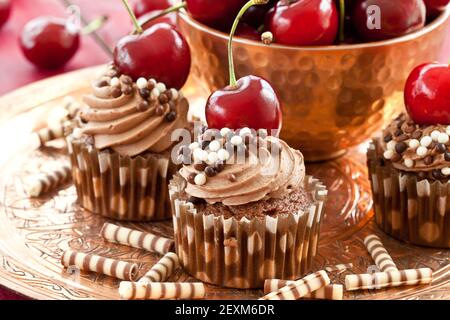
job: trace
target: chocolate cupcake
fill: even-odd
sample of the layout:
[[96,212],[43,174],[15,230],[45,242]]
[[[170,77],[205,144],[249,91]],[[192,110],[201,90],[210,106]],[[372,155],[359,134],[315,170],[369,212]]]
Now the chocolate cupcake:
[[170,218],[170,204],[167,188],[169,181],[178,168],[171,160],[171,151],[173,144],[171,137],[173,130],[180,128],[189,128],[187,119],[188,103],[180,91],[168,88],[162,83],[158,83],[153,79],[140,78],[135,82],[126,75],[122,74],[111,64],[100,78],[93,82],[93,92],[83,97],[86,106],[79,115],[83,124],[68,137],[68,147],[72,166],[73,180],[77,190],[79,201],[84,208],[109,218],[134,221],[150,221]]
[[419,125],[415,123],[405,114],[401,114],[382,132],[382,136],[374,139],[369,148],[367,155],[369,172],[374,200],[375,220],[379,227],[390,235],[398,239],[415,244],[433,247],[450,248],[450,190],[449,186],[450,172],[450,126],[442,125]]
[[235,133],[225,128],[213,135],[210,128],[196,141],[183,151],[193,163],[184,165],[170,183],[169,189],[172,205],[176,250],[182,264],[187,272],[202,281],[225,287],[242,288],[261,288],[267,278],[297,279],[309,271],[317,250],[319,231],[323,213],[323,205],[327,191],[318,180],[306,175],[303,157],[299,151],[292,149],[284,142],[260,130],[258,135],[247,128]]

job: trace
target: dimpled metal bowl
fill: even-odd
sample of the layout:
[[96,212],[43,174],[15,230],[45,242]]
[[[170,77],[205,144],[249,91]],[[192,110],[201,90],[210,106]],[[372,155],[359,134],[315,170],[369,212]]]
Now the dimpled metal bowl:
[[[450,15],[450,8],[438,18],[420,31],[398,38],[381,42],[362,44],[318,47],[291,47],[273,44],[269,46],[235,37],[233,50],[237,77],[251,74],[263,77],[273,85],[282,101],[283,109],[283,126],[280,136],[293,147],[300,149],[309,161],[330,159],[343,154],[347,148],[359,144],[367,139],[395,114],[404,108],[403,99],[404,83],[410,71],[417,65],[424,62],[437,60],[446,35],[448,19]],[[192,53],[192,75],[194,83],[203,90],[206,98],[212,91],[228,85],[227,35],[198,23],[185,13],[180,13],[179,26],[189,42]]]

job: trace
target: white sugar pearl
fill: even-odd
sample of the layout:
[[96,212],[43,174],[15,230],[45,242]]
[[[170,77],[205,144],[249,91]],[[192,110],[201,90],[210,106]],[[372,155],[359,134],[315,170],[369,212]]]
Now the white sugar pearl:
[[235,145],[239,145],[243,143],[243,140],[241,136],[239,136],[235,135],[237,136],[233,136],[230,141],[231,143],[231,144]]
[[210,150],[215,152],[219,150],[221,147],[220,143],[218,142],[220,141],[214,140],[210,142],[209,147]]
[[239,134],[242,138],[243,137],[247,135],[251,135],[251,130],[247,127],[242,128],[239,132]]
[[441,170],[442,174],[446,175],[446,176],[450,175],[450,168],[444,168],[442,169]]
[[154,99],[158,98],[160,96],[160,92],[157,88],[153,88],[151,92],[151,98]]
[[440,134],[440,131],[436,130],[435,130],[433,131],[432,131],[430,135],[433,141],[438,141],[438,138]]
[[388,142],[387,145],[387,150],[391,150],[393,151],[395,150],[396,142],[392,140]]
[[75,128],[72,133],[73,137],[76,139],[77,139],[81,138],[82,134],[82,130],[79,128]]
[[217,152],[219,160],[225,161],[229,159],[230,155],[228,151],[224,149],[221,149]]
[[443,143],[444,144],[448,142],[449,140],[449,135],[448,135],[445,133],[440,133],[438,137],[438,140],[436,140],[440,143]]
[[416,153],[418,156],[422,156],[421,157],[426,155],[427,153],[427,148],[423,146],[421,146],[417,148]]
[[411,139],[409,142],[409,146],[410,148],[415,150],[416,149],[420,146],[420,144],[419,140],[415,139]]
[[170,90],[172,97],[173,100],[177,100],[179,96],[178,93],[178,91],[176,89],[172,88]]
[[112,78],[111,78],[110,82],[110,86],[116,87],[120,85],[120,81],[119,78],[115,77],[114,77]]
[[194,181],[196,185],[204,185],[206,182],[206,175],[202,173],[195,175]]
[[141,77],[137,79],[136,84],[139,89],[143,89],[146,88],[148,83],[146,79],[142,77]]
[[211,164],[215,164],[213,163],[217,162],[218,158],[218,154],[215,152],[210,152],[207,157],[207,161]]
[[194,150],[200,147],[199,143],[198,142],[194,142],[190,144],[189,145],[189,149]]
[[208,157],[208,153],[206,151],[199,148],[198,148],[193,151],[194,162],[195,161],[206,161]]
[[159,82],[156,84],[156,88],[161,92],[167,91],[166,90],[166,85],[163,83]]
[[432,142],[432,138],[429,136],[425,136],[421,138],[420,142],[421,146],[426,147],[428,147]]
[[447,126],[446,131],[447,134],[450,135],[450,126]]
[[225,127],[226,128],[222,128],[220,131],[221,136],[225,137],[230,131],[231,133],[231,130],[230,129]]
[[389,150],[385,151],[383,155],[385,157],[383,158],[390,159],[393,157],[394,153],[392,150]]
[[409,168],[412,168],[414,165],[414,161],[412,159],[406,158],[404,161],[405,166]]

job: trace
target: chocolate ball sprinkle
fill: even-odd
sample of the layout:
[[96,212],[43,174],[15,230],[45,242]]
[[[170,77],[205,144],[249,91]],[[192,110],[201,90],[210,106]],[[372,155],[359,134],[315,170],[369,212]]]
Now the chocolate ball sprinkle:
[[171,111],[167,113],[165,117],[165,121],[168,122],[173,122],[176,118],[177,114],[175,113],[177,112]]
[[393,162],[399,162],[402,158],[400,154],[396,153],[395,153],[390,160]]
[[147,89],[150,91],[154,89],[155,87],[155,83],[154,85],[153,81],[148,81],[147,84]]
[[403,134],[403,131],[401,129],[397,129],[394,133],[394,136],[397,137]]
[[222,161],[219,161],[215,163],[214,167],[217,172],[219,172],[223,171],[225,165],[224,164]]
[[205,171],[205,173],[208,177],[212,177],[216,175],[217,173],[213,167],[211,166],[207,166],[204,171]]
[[433,157],[429,155],[430,156],[426,156],[423,160],[426,165],[431,165],[433,162]]
[[422,171],[420,171],[419,173],[418,171],[418,176],[420,180],[426,179],[428,175],[426,172]]
[[414,126],[408,125],[405,127],[404,128],[404,132],[409,133],[410,133],[414,132],[415,128]]
[[446,162],[447,161],[450,162],[450,152],[446,151],[444,154],[444,158]]
[[237,180],[235,175],[231,173],[227,175],[227,179],[231,182],[235,182]]
[[122,94],[122,92],[120,88],[116,87],[112,89],[111,94],[113,98],[117,98],[121,96]]
[[137,110],[141,112],[147,111],[149,107],[149,103],[146,101],[140,101],[137,105]]
[[207,166],[207,164],[206,163],[202,161],[203,162],[199,162],[194,164],[194,168],[198,171],[204,171]]
[[132,83],[133,82],[131,77],[126,75],[121,75],[119,79],[120,79],[120,81],[124,84],[131,85]]
[[211,141],[206,140],[202,140],[201,144],[201,148],[204,150],[209,146],[210,142]]
[[122,90],[125,95],[130,95],[133,91],[133,90],[132,86],[128,85],[124,85],[126,86],[123,86]]
[[170,101],[169,100],[169,99],[166,94],[162,93],[163,94],[160,94],[159,98],[159,102],[162,104],[164,104]]
[[155,113],[157,116],[161,116],[163,115],[165,110],[163,106],[162,105],[158,105],[155,109]]
[[384,135],[384,142],[386,142],[386,143],[391,141],[392,139],[392,134],[388,133],[385,137]]
[[187,179],[188,183],[193,184],[195,184],[195,181],[196,173],[192,173],[188,175]]
[[444,145],[446,144],[439,143],[436,145],[436,149],[440,154],[441,152],[441,154],[446,152],[447,150],[446,146]]
[[108,85],[108,83],[105,79],[101,79],[97,81],[94,84],[94,86],[102,88],[100,87],[104,87]]
[[438,180],[442,179],[443,177],[442,172],[441,174],[441,170],[437,169],[434,169],[432,172],[433,179],[434,178]]
[[409,139],[408,135],[404,134],[400,135],[398,138],[397,136],[397,141],[400,142],[401,142],[405,141]]
[[408,146],[405,142],[400,142],[395,145],[395,149],[398,154],[402,154],[403,153],[407,150]]
[[147,99],[150,97],[150,90],[149,90],[145,88],[141,89],[139,89],[139,93],[142,98],[146,100]]

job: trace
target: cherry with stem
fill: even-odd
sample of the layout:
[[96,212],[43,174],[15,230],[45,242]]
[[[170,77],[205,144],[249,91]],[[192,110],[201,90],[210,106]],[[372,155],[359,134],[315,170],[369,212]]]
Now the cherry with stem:
[[206,104],[205,111],[208,127],[218,129],[226,127],[232,129],[239,129],[245,127],[253,129],[279,130],[281,127],[281,104],[272,86],[265,80],[257,76],[249,75],[236,80],[232,50],[233,37],[240,20],[248,8],[254,5],[261,5],[266,4],[269,0],[250,0],[242,7],[234,21],[231,29],[228,44],[229,80],[229,85],[212,93],[209,97]]

